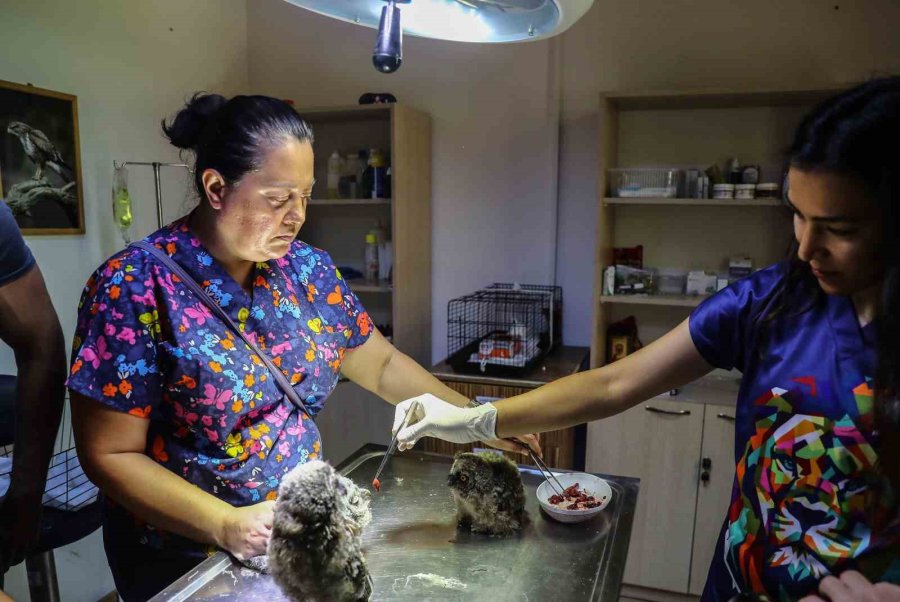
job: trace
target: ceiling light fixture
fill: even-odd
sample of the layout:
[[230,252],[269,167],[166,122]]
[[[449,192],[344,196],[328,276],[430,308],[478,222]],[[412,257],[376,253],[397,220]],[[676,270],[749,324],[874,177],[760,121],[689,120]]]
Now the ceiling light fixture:
[[486,43],[505,43],[545,39],[563,33],[585,14],[595,0],[286,0],[295,5],[329,17],[377,29],[378,33],[373,59],[376,69],[387,74],[396,71],[402,63],[402,32],[415,36],[461,42]]

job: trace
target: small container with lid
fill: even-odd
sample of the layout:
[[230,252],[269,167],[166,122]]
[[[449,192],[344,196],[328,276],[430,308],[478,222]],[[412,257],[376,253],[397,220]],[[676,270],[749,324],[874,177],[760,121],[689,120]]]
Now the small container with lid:
[[713,199],[734,199],[735,184],[721,183],[713,185]]
[[755,193],[757,199],[778,199],[779,187],[777,183],[761,183],[756,185]]
[[658,294],[667,295],[682,295],[685,293],[687,276],[688,271],[686,270],[671,268],[660,268],[657,272],[658,279],[657,284],[657,290]]
[[736,184],[735,189],[734,198],[742,200],[750,200],[755,198],[756,184]]

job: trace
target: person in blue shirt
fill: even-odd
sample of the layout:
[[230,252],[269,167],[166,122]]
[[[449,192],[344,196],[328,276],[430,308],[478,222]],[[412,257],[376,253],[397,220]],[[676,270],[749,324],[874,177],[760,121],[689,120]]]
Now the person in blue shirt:
[[418,421],[398,434],[403,450],[425,435],[458,441],[562,428],[616,414],[649,398],[685,384],[717,368],[741,370],[742,379],[737,403],[734,488],[701,600],[726,601],[743,594],[765,599],[898,600],[900,577],[900,521],[897,516],[900,487],[900,160],[895,146],[900,137],[900,77],[870,81],[822,103],[801,122],[789,152],[785,202],[793,213],[795,243],[789,258],[733,284],[702,303],[683,324],[641,350],[607,366],[563,379],[525,394],[476,409],[455,408],[430,395],[398,404],[397,417],[413,406]]
[[0,504],[0,588],[7,568],[23,561],[28,550],[37,540],[42,498],[53,447],[63,408],[65,372],[65,354],[62,330],[40,270],[23,239],[18,226],[7,204],[0,199],[0,339],[14,351],[17,371],[15,407],[3,408],[3,412],[14,410],[15,417],[3,415],[3,430],[15,427],[14,460],[9,490]]

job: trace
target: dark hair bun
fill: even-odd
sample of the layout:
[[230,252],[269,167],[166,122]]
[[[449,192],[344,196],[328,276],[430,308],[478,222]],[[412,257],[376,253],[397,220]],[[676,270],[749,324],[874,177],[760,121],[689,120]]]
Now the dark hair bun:
[[206,126],[219,109],[227,102],[226,98],[218,94],[197,93],[188,101],[183,109],[178,112],[172,122],[168,124],[163,119],[162,126],[163,132],[173,145],[178,148],[196,150],[202,134]]

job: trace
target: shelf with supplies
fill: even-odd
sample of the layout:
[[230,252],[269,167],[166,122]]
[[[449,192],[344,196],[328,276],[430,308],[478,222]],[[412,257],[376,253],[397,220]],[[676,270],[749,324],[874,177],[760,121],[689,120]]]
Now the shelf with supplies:
[[635,295],[604,295],[600,297],[600,302],[605,303],[664,306],[681,307],[695,307],[708,297],[704,295],[645,295],[637,294]]
[[[314,166],[315,185],[308,215],[299,236],[304,241],[328,252],[337,267],[353,268],[360,275],[365,274],[367,235],[377,234],[379,264],[390,267],[390,281],[384,273],[378,282],[360,278],[347,278],[347,283],[354,292],[367,295],[363,303],[375,322],[392,326],[396,347],[423,364],[431,358],[430,332],[424,333],[421,325],[431,322],[431,278],[430,253],[421,253],[421,248],[430,248],[431,216],[431,121],[429,115],[395,102],[390,104],[304,109],[297,110],[315,132],[314,149],[317,159]],[[343,190],[343,181],[338,186],[342,198],[327,198],[326,187],[329,176],[329,158],[335,154],[348,158],[365,149],[377,150],[389,169],[389,191],[373,199],[358,189]],[[349,178],[356,169],[341,174]],[[360,166],[365,164],[360,153]]]
[[[785,155],[796,128],[810,108],[840,90],[832,85],[815,88],[774,91],[614,91],[601,94],[598,106],[597,219],[591,357],[591,368],[604,366],[659,338],[676,327],[690,310],[709,296],[677,294],[673,282],[688,275],[681,293],[720,290],[720,280],[732,281],[783,259],[792,235],[790,212],[779,210]],[[591,425],[586,436],[586,466],[589,471],[640,476],[648,491],[639,504],[634,525],[652,524],[652,528],[633,530],[624,581],[630,598],[667,599],[700,594],[715,544],[716,521],[707,520],[711,511],[723,512],[729,499],[733,469],[733,408],[708,405],[701,411],[674,399],[657,399]],[[645,290],[670,289],[672,294],[610,294],[608,267],[616,265],[656,274],[648,284],[641,274],[623,271],[623,283]],[[697,486],[698,461],[709,459],[718,467],[710,482]],[[632,263],[622,259],[622,250],[641,248],[641,257]],[[612,287],[620,285],[614,270]],[[716,282],[704,281],[698,271]]]
[[313,206],[386,206],[391,205],[393,199],[385,199],[310,199],[308,205]]
[[[423,365],[431,364],[431,216],[432,130],[431,119],[427,114],[400,103],[296,110],[313,128],[315,157],[314,176],[317,181],[299,237],[304,241],[328,252],[335,265],[343,269],[347,284],[357,295],[378,329],[401,351]],[[316,419],[327,458],[336,464],[366,443],[389,443],[394,408],[352,382],[341,381]],[[380,198],[369,198],[366,186],[346,189],[347,182],[338,182],[338,198],[328,198],[328,162],[334,151],[346,158],[363,149],[380,149],[390,169],[390,192],[379,193]],[[377,233],[379,267],[391,266],[390,280],[373,281],[365,278],[367,235]],[[381,245],[391,243],[383,256]],[[341,177],[348,177],[353,170],[347,169]]]
[[783,207],[783,202],[778,199],[730,199],[670,198],[636,197],[605,197],[603,201],[604,205],[632,205],[655,206],[686,206],[739,207]]

